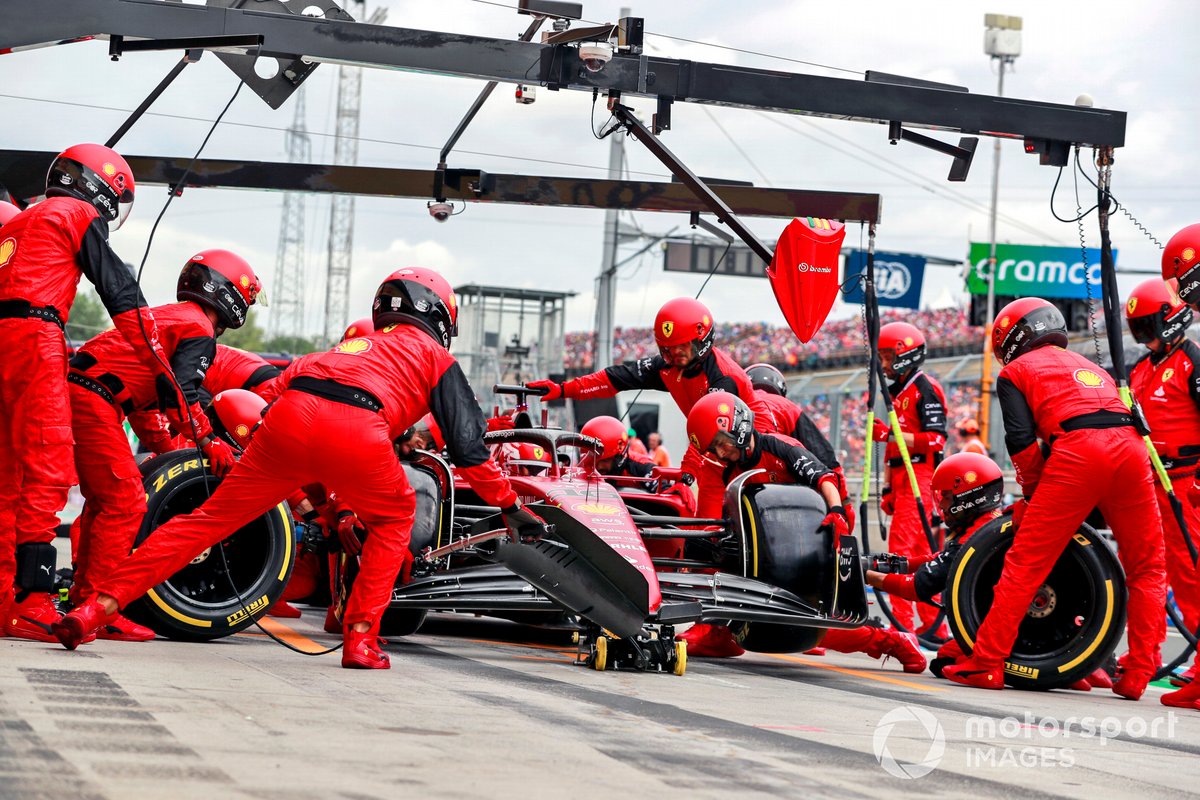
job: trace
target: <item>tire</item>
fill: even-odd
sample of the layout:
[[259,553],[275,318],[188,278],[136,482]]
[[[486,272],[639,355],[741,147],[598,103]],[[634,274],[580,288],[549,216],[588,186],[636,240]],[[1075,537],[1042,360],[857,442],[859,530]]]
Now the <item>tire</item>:
[[[1085,524],[1078,529],[1055,565],[1021,625],[1011,655],[1004,668],[1005,683],[1015,688],[1043,690],[1066,687],[1103,665],[1117,646],[1125,627],[1126,601],[1124,572],[1114,552],[1093,528]],[[963,652],[972,652],[980,625],[992,603],[994,586],[999,579],[1005,556],[1014,540],[1011,518],[1006,515],[984,526],[965,543],[952,563],[947,591],[943,595],[950,627]]]
[[760,622],[735,622],[730,627],[735,640],[747,651],[765,653],[786,653],[803,652],[819,645],[825,634],[825,629],[821,628],[802,627]]
[[[296,552],[291,516],[284,502],[200,555],[196,560],[128,606],[127,615],[169,638],[194,641],[207,641],[227,636],[247,628],[280,598],[295,564]],[[173,517],[194,511],[207,497],[205,474],[194,449],[169,452],[146,461],[140,466],[147,495],[147,511],[135,542],[140,545],[151,533]],[[213,490],[220,481],[208,474],[207,485]]]
[[411,635],[417,632],[426,620],[428,612],[424,610],[420,610],[396,608],[389,608],[384,611],[380,621],[379,634],[386,637],[401,637]]
[[[836,572],[836,556],[831,533],[819,527],[826,512],[824,500],[814,491],[803,486],[756,484],[746,488],[741,509],[748,552],[740,552],[726,561],[722,569],[758,579],[791,592],[813,608],[827,608],[831,602]],[[731,626],[734,637],[744,649],[755,652],[776,653],[800,652],[817,646],[824,635],[824,629],[759,622],[739,622]]]

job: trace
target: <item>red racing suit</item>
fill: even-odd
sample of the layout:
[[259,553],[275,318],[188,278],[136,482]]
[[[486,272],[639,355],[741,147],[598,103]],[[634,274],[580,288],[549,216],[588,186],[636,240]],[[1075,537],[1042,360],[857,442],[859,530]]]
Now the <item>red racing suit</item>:
[[[1195,469],[1200,457],[1200,369],[1200,347],[1187,338],[1161,355],[1149,353],[1135,363],[1130,376],[1131,389],[1144,411],[1151,430],[1151,438],[1172,480],[1173,489],[1183,508],[1185,520],[1193,540],[1200,536],[1200,508],[1189,500],[1189,488],[1197,479]],[[1168,575],[1175,599],[1189,630],[1194,631],[1200,623],[1200,572],[1194,567],[1165,490],[1157,480],[1154,484],[1162,521]]]
[[[934,513],[932,475],[946,443],[946,408],[944,392],[939,383],[921,370],[915,370],[904,379],[888,386],[902,432],[914,434],[914,442],[909,451],[926,514],[930,516]],[[895,553],[911,558],[928,556],[932,554],[908,475],[896,443],[889,439],[885,454],[888,470],[888,485],[894,510],[890,530],[891,539],[889,547]],[[893,602],[894,615],[907,629],[916,630],[913,604],[903,599]],[[937,616],[937,609],[924,603],[915,607],[922,627],[928,626]]]
[[849,506],[849,494],[842,468],[831,443],[799,405],[785,397],[761,390],[755,390],[755,393],[772,412],[776,423],[776,431],[797,440],[804,447],[835,473],[839,482],[839,491],[844,505]]
[[[92,595],[94,580],[115,568],[130,551],[146,509],[146,497],[139,469],[121,425],[126,416],[156,417],[162,381],[157,388],[155,377],[138,358],[134,349],[115,330],[109,330],[85,343],[70,361],[71,370],[68,377],[75,442],[75,465],[85,503],[81,516],[78,549],[73,555],[75,570],[72,598],[78,604]],[[199,389],[215,353],[214,327],[202,307],[190,301],[153,308],[161,341],[189,409],[168,408],[164,411],[176,430],[191,430],[193,442],[208,436],[213,429],[199,404]],[[174,398],[174,389],[165,398]]]
[[0,598],[12,587],[15,568],[13,557],[15,545],[52,542],[69,487],[76,482],[73,466],[70,409],[66,380],[68,366],[63,331],[82,275],[92,282],[119,332],[137,351],[144,363],[162,371],[167,362],[158,343],[156,326],[135,279],[108,244],[108,228],[90,203],[67,197],[50,197],[12,218],[0,233],[0,388]]
[[[833,472],[795,439],[788,435],[754,432],[754,449],[745,460],[734,465],[725,465],[722,477],[722,488],[739,475],[752,470],[764,470],[748,479],[748,483],[802,484],[817,490],[822,483],[830,482],[837,486],[837,478]],[[703,518],[716,518],[722,515],[723,492],[700,494],[697,516]]]
[[202,396],[207,394],[207,400],[228,389],[242,389],[254,392],[269,402],[278,396],[277,379],[282,371],[258,355],[238,348],[217,344],[215,358],[205,377],[202,387]]
[[[671,366],[659,355],[617,365],[563,383],[563,397],[575,399],[611,398],[623,390],[652,390],[669,392],[685,417],[697,401],[709,392],[728,391],[746,402],[755,415],[754,427],[765,433],[778,431],[772,412],[755,393],[752,385],[744,370],[722,351],[715,347],[698,363],[686,369]],[[699,502],[703,506],[705,494],[714,494],[719,508],[722,488],[721,475],[723,468],[719,462],[699,452],[694,445],[690,444],[681,462],[681,469],[696,478]]]
[[1042,346],[1017,358],[1002,368],[997,384],[1009,452],[1028,506],[995,588],[993,604],[978,632],[973,654],[976,663],[998,669],[1010,653],[1020,625],[1034,596],[1081,523],[1097,505],[1118,541],[1119,554],[1127,578],[1129,655],[1125,667],[1132,673],[1153,674],[1158,665],[1160,644],[1165,634],[1164,612],[1166,577],[1158,505],[1155,500],[1148,454],[1110,377],[1082,356],[1055,346]]
[[366,621],[376,630],[402,566],[412,559],[408,549],[415,504],[414,495],[391,443],[430,411],[445,437],[450,456],[484,502],[511,510],[518,497],[481,442],[487,425],[458,362],[425,331],[405,323],[341,343],[329,352],[309,354],[295,361],[282,375],[283,394],[270,408],[241,459],[206,502],[193,513],[174,518],[150,536],[114,573],[97,580],[97,591],[113,596],[123,606],[186,565],[194,555],[261,515],[303,485],[320,482],[355,512],[369,534],[362,548],[361,567],[343,621],[346,626]]

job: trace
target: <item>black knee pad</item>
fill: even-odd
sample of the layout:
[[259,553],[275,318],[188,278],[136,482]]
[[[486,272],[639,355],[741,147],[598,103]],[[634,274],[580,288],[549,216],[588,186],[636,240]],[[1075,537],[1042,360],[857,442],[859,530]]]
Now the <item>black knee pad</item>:
[[56,551],[51,543],[26,543],[16,547],[16,573],[15,584],[19,591],[34,592],[52,592],[55,583]]

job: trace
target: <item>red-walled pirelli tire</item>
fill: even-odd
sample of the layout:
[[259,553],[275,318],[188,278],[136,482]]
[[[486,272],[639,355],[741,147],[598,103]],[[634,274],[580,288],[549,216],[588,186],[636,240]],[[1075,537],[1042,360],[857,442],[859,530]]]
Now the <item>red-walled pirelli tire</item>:
[[[1004,670],[1005,683],[1015,688],[1046,690],[1068,686],[1103,665],[1117,645],[1125,627],[1126,593],[1124,572],[1114,552],[1093,528],[1085,524],[1078,529],[1029,607]],[[964,544],[952,564],[947,592],[943,595],[947,619],[956,640],[965,652],[971,652],[980,625],[992,603],[994,586],[999,579],[1005,556],[1014,540],[1010,516],[1001,517],[980,529]]]
[[[293,526],[287,504],[281,503],[262,516],[203,553],[183,569],[128,606],[127,614],[165,637],[203,642],[231,635],[251,625],[279,599],[295,565],[296,553]],[[141,469],[147,494],[147,512],[136,540],[137,545],[169,519],[196,509],[208,496],[201,464],[195,450],[179,450],[143,461]],[[214,490],[220,480],[208,475],[208,486]]]

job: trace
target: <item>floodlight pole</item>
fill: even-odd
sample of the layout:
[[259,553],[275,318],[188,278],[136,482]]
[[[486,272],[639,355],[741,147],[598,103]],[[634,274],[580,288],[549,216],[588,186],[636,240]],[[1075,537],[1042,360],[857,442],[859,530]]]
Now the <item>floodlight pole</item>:
[[[989,444],[989,450],[1000,453],[1001,442],[992,440],[991,415],[993,400],[993,368],[991,327],[995,314],[995,290],[997,234],[996,226],[1001,148],[998,137],[994,144],[993,173],[991,187],[991,203],[989,217],[989,252],[987,281],[988,285],[985,328],[979,419],[981,439]],[[1020,51],[1022,21],[1020,17],[1008,17],[1001,15],[987,14],[985,18],[985,53],[999,64],[997,97],[1003,96],[1004,77],[1007,66],[1012,64]]]

